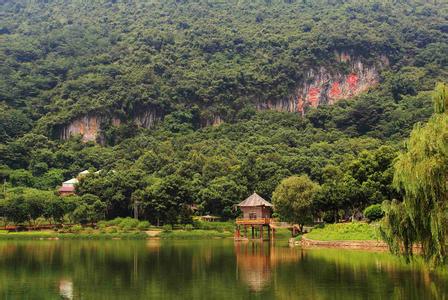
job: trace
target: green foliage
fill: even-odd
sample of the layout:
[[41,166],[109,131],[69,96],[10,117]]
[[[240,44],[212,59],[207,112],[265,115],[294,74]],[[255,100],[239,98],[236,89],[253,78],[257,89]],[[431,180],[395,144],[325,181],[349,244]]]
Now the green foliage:
[[[213,214],[226,220],[236,217],[235,205],[256,189],[268,201],[282,180],[294,174],[304,174],[322,186],[313,202],[313,213],[335,221],[347,215],[354,217],[367,206],[389,199],[401,199],[402,194],[392,189],[393,161],[404,137],[408,135],[415,123],[427,121],[432,112],[430,91],[436,81],[446,81],[448,74],[446,61],[447,37],[446,26],[447,4],[442,1],[372,1],[367,4],[356,1],[169,1],[151,2],[138,0],[124,4],[119,2],[45,1],[18,3],[8,0],[0,4],[2,15],[0,54],[0,161],[2,182],[7,191],[12,186],[54,191],[63,181],[74,177],[82,170],[93,168],[102,172],[85,176],[76,188],[79,197],[55,198],[44,205],[24,199],[22,204],[3,192],[0,198],[28,209],[26,217],[10,209],[18,222],[35,222],[34,217],[40,214],[51,221],[62,222],[63,215],[82,223],[132,216],[136,205],[140,217],[154,224],[190,224],[194,215]],[[256,110],[260,103],[278,103],[289,99],[310,70],[324,68],[333,74],[346,74],[349,66],[335,59],[334,52],[346,52],[367,64],[384,57],[390,61],[390,68],[381,73],[379,86],[353,99],[339,101],[333,105],[307,109],[305,116],[300,118],[296,113],[262,112]],[[100,145],[73,137],[65,142],[57,140],[65,124],[83,116],[98,117]],[[165,119],[149,129],[137,126],[147,112]],[[199,224],[203,227],[232,231],[232,225]],[[220,119],[226,122],[218,126],[204,126]]]
[[10,172],[9,177],[9,178],[11,182],[14,186],[19,186],[32,187],[34,183],[34,179],[31,172],[23,169],[18,169]]
[[273,203],[276,210],[285,221],[296,223],[302,225],[310,221],[311,217],[311,210],[314,198],[320,187],[319,185],[310,180],[308,176],[304,175],[300,176],[294,176],[284,179],[275,190],[273,194]]
[[167,225],[163,225],[162,228],[164,232],[171,232],[173,230],[173,226],[170,224],[165,224]]
[[213,230],[193,230],[189,231],[181,230],[168,231],[164,230],[160,235],[161,238],[166,239],[193,239],[195,240],[200,239],[223,238],[228,238],[233,236],[233,234],[229,232],[220,232]]
[[330,241],[349,240],[378,240],[379,238],[378,231],[375,225],[368,224],[359,222],[354,222],[350,223],[328,224],[321,228],[314,228],[311,232],[307,234],[307,237],[314,240]]
[[69,230],[70,233],[76,233],[74,234],[80,233],[83,229],[84,228],[80,225],[74,225],[70,227]]
[[374,204],[365,208],[363,212],[364,216],[370,221],[375,221],[380,219],[384,216],[384,212],[382,208],[381,204]]
[[86,194],[79,198],[79,202],[76,204],[76,208],[71,212],[72,217],[74,221],[82,224],[89,223],[93,223],[105,218],[105,214],[106,208],[106,204],[100,200],[98,196],[90,194]]
[[385,214],[380,227],[380,233],[382,238],[389,246],[391,252],[397,255],[403,255],[408,260],[413,256],[413,245],[418,241],[418,237],[410,216],[403,203],[393,200],[392,202],[388,201],[383,201],[382,207]]
[[148,236],[144,233],[137,232],[129,233],[84,233],[82,227],[78,226],[74,229],[79,233],[71,232],[62,233],[50,232],[40,232],[36,231],[24,232],[20,232],[0,233],[0,240],[35,240],[50,239],[77,240],[82,240],[86,239],[91,240],[108,240],[112,239],[135,240],[145,240]]
[[140,221],[137,226],[136,228],[141,231],[144,231],[149,229],[150,227],[150,223],[147,221]]
[[424,258],[434,264],[441,264],[445,262],[447,253],[447,230],[448,218],[446,213],[448,201],[447,197],[448,193],[446,179],[448,175],[448,145],[446,139],[448,132],[448,116],[445,107],[448,102],[447,87],[443,84],[438,84],[433,97],[437,113],[424,125],[418,124],[412,132],[407,144],[406,151],[399,155],[395,164],[394,184],[396,188],[404,193],[404,200],[402,204],[394,203],[385,205],[386,216],[383,225],[383,235],[393,251],[403,253],[408,259],[412,254],[412,247],[417,243],[421,245]]
[[434,112],[437,113],[445,113],[447,109],[448,105],[448,87],[446,84],[442,83],[437,83],[436,88],[435,86],[435,91],[433,94]]
[[122,219],[120,223],[118,225],[119,228],[125,231],[129,231],[135,229],[136,229],[139,224],[139,222],[138,220],[133,218],[128,217],[123,219]]

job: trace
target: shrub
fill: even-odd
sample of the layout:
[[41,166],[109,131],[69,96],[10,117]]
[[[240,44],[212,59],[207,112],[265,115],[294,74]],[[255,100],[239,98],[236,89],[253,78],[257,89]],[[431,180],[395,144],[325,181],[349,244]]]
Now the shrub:
[[234,226],[232,225],[233,226],[228,225],[230,226],[225,226],[225,230],[229,232],[233,232],[234,230]]
[[202,222],[198,219],[194,219],[193,222],[193,227],[196,229],[202,229],[203,223],[204,222]]
[[142,231],[144,230],[148,230],[150,226],[150,223],[147,221],[142,221],[137,225],[137,229]]
[[163,228],[163,231],[167,232],[171,232],[172,230],[172,225],[168,224],[164,225],[163,224],[162,230]]
[[111,227],[107,228],[107,233],[117,233],[117,229],[114,227]]
[[193,230],[193,225],[191,224],[186,224],[185,226],[185,230],[189,231]]
[[119,228],[126,230],[128,230],[136,228],[138,226],[139,222],[137,219],[135,219],[128,217],[129,218],[122,219],[120,223],[118,225]]
[[208,222],[203,222],[201,228],[201,229],[208,230],[212,229],[213,226]]
[[123,218],[119,217],[116,218],[107,222],[108,226],[116,226],[120,224],[123,220]]
[[98,222],[96,226],[97,226],[98,229],[105,229],[107,227],[107,223],[105,221],[101,221],[99,222]]
[[80,233],[82,230],[84,228],[80,225],[75,225],[73,226],[68,230],[72,233]]
[[381,206],[381,204],[373,204],[375,205],[371,205],[366,208],[365,209],[363,213],[366,218],[370,221],[373,221],[381,219],[384,215],[384,212]]

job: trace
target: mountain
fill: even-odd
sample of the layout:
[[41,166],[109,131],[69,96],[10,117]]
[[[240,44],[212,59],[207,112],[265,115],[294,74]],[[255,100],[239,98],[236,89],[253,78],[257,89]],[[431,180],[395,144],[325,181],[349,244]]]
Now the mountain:
[[220,215],[225,218],[234,216],[233,206],[255,190],[267,200],[282,179],[295,174],[305,174],[323,187],[319,209],[333,218],[340,209],[362,210],[368,204],[401,197],[392,187],[393,161],[415,123],[426,122],[433,112],[431,94],[437,82],[448,82],[448,3],[442,1],[406,0],[397,1],[362,0],[168,1],[111,1],[49,0],[21,1],[3,0],[0,4],[0,176],[8,189],[34,188],[54,191],[60,183],[89,168],[103,171],[81,180],[77,190],[78,195],[94,194],[107,205],[107,218],[131,215],[131,205],[136,199],[144,204],[142,216],[151,221],[176,222],[188,215],[184,208],[195,204],[199,213]]
[[[399,71],[406,66],[423,67],[431,63],[432,72],[440,73],[439,65],[446,67],[447,34],[447,4],[430,1],[400,1],[396,3],[380,1],[104,1],[55,1],[3,1],[0,54],[4,62],[1,67],[0,96],[5,114],[21,112],[32,122],[17,132],[6,133],[11,139],[35,126],[43,134],[62,139],[81,133],[86,141],[96,139],[101,129],[127,122],[149,128],[172,112],[183,110],[195,112],[194,128],[239,120],[238,113],[250,109],[262,110],[267,109],[303,113],[310,108],[355,96],[377,86],[385,70]],[[436,79],[440,74],[431,74]]]

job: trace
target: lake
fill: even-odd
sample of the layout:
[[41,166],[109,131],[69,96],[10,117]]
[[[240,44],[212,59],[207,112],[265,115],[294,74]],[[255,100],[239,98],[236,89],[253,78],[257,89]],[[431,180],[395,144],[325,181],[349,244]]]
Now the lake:
[[417,263],[408,265],[387,253],[326,249],[302,249],[298,247],[290,248],[285,241],[276,241],[275,245],[257,242],[242,242],[236,243],[232,239],[220,240],[190,241],[162,241],[158,240],[140,241],[0,241],[0,299],[275,299],[442,299],[448,297],[448,276],[443,273],[431,273]]

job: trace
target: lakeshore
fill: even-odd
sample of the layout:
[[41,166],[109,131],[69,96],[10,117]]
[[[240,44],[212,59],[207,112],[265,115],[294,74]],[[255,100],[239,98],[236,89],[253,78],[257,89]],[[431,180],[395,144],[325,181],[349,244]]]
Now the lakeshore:
[[[103,226],[104,223],[100,224],[100,228],[96,228],[73,226],[75,229],[67,228],[64,230],[47,230],[15,232],[9,232],[5,230],[0,230],[0,240],[149,240],[153,239],[184,240],[227,239],[234,238],[233,223],[229,222],[223,222],[206,224],[202,223],[201,227],[215,228],[213,229],[196,229],[188,227],[188,229],[172,229],[172,227],[152,227],[141,230],[131,228],[126,229],[124,225],[120,227],[111,224],[130,223],[130,219],[124,219],[119,223],[116,221],[109,221],[109,226]],[[341,224],[329,224],[322,228],[318,228],[312,229],[310,233],[299,235],[293,239],[303,247],[324,247],[358,249],[374,249],[379,248],[387,250],[387,246],[384,242],[380,241],[378,236],[375,232],[375,225],[363,223],[343,223]],[[276,233],[276,240],[285,241],[291,238],[291,232],[286,229],[278,229]]]

